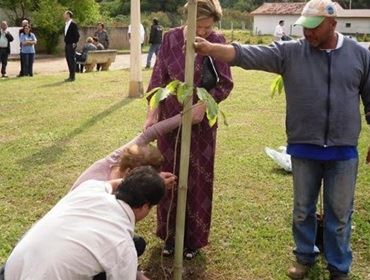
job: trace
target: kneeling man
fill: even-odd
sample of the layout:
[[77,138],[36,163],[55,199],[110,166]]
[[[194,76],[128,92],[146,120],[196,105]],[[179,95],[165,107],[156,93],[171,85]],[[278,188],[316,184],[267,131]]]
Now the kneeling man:
[[108,279],[136,279],[137,273],[137,255],[133,240],[134,229],[135,223],[147,216],[151,208],[158,203],[164,194],[164,183],[157,171],[149,167],[137,167],[123,181],[119,179],[107,182],[92,180],[84,182],[75,190],[69,193],[63,198],[40,220],[30,229],[16,246],[6,263],[5,270],[5,279],[9,280],[32,279],[92,279],[94,275],[104,271]]

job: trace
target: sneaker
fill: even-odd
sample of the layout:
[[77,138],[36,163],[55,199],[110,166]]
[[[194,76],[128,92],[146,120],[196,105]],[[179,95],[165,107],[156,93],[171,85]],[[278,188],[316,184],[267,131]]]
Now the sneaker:
[[2,74],[2,78],[7,78],[9,77],[5,74]]
[[310,266],[301,264],[297,262],[296,262],[288,269],[287,276],[290,277],[292,279],[296,279],[296,280],[304,278],[310,268]]

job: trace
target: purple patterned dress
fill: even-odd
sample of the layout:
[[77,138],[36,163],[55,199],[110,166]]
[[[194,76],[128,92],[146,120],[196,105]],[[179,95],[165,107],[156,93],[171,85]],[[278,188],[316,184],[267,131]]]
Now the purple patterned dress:
[[[185,247],[192,250],[198,249],[207,245],[211,222],[214,169],[217,124],[210,128],[206,116],[201,123],[192,126],[190,158],[185,234]],[[184,43],[183,26],[168,31],[164,36],[160,51],[154,67],[148,91],[158,86],[163,87],[173,80],[184,81],[185,57],[183,50]],[[215,66],[220,79],[216,87],[209,91],[218,103],[227,98],[233,87],[230,69],[228,64],[215,61]],[[157,144],[165,159],[163,171],[173,172],[177,129],[158,138]],[[171,191],[167,191],[165,196],[157,207],[157,235],[164,241],[167,235],[167,218],[171,197]],[[169,118],[181,112],[182,108],[175,97],[170,96],[159,105],[159,121]],[[169,224],[168,243],[174,244],[176,211],[177,191],[175,190],[174,200],[171,209]],[[201,81],[203,56],[197,55],[195,59],[195,67],[194,84],[200,87]],[[225,39],[222,35],[212,32],[206,39],[211,42],[224,43]],[[178,162],[179,158],[181,143],[178,143],[177,160]],[[175,172],[178,176],[179,166],[177,161]]]

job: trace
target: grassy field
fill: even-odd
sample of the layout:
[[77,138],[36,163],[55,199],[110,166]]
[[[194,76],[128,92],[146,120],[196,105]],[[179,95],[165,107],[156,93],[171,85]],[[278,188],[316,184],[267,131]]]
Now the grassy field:
[[[146,110],[145,99],[127,99],[128,71],[112,71],[78,75],[76,83],[62,83],[65,74],[43,76],[37,75],[33,78],[1,80],[0,113],[0,263],[4,262],[17,241],[33,223],[41,217],[63,196],[80,173],[93,162],[129,140],[141,130]],[[286,279],[285,272],[292,260],[291,216],[292,198],[291,175],[277,168],[264,153],[264,146],[276,147],[285,143],[284,123],[285,109],[283,95],[271,99],[269,87],[274,75],[260,72],[233,69],[235,87],[229,99],[222,103],[222,108],[228,117],[229,127],[219,124],[218,137],[212,231],[209,244],[195,260],[185,262],[185,279],[241,279],[245,280]],[[369,167],[364,165],[364,156],[370,137],[370,130],[364,126],[359,146],[361,160],[357,187],[353,229],[353,241],[354,259],[352,279],[370,279],[370,176]],[[148,240],[147,252],[140,260],[141,266],[152,279],[164,279],[160,259],[161,243],[155,236],[155,211],[136,230]],[[328,279],[324,261],[320,259],[308,279]],[[170,271],[172,263],[172,259],[164,261],[164,269]],[[144,83],[146,87],[151,71],[144,71]]]

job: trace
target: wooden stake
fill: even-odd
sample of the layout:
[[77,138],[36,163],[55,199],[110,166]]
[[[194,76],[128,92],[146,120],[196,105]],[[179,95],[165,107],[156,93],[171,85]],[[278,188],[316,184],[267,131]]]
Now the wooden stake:
[[131,10],[130,21],[131,25],[130,44],[130,74],[129,93],[129,97],[143,97],[142,69],[141,60],[141,52],[140,29],[141,16],[140,11],[140,0],[131,0]]
[[[181,153],[180,158],[180,166],[178,190],[178,194],[176,218],[175,256],[174,263],[174,280],[182,280],[183,266],[184,234],[185,224],[186,201],[187,197],[190,149],[191,139],[191,125],[192,119],[191,115],[192,97],[191,95],[185,102],[183,110],[184,112],[182,119]],[[196,29],[197,0],[188,0],[188,11],[187,29],[186,38],[186,46],[185,69],[185,83],[192,88],[194,79],[194,61],[195,55],[193,45],[195,39]]]

